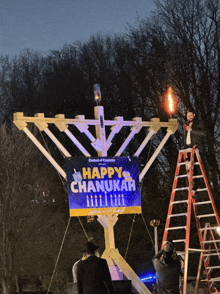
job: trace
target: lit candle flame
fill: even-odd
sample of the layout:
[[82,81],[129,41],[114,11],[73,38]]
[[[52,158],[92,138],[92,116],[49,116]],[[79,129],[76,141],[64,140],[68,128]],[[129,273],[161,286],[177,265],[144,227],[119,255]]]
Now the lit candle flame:
[[93,85],[94,93],[94,97],[97,102],[100,102],[101,100],[101,93],[100,84],[95,84]]
[[170,112],[174,112],[174,100],[172,94],[172,87],[169,87],[168,92],[168,102],[169,110]]

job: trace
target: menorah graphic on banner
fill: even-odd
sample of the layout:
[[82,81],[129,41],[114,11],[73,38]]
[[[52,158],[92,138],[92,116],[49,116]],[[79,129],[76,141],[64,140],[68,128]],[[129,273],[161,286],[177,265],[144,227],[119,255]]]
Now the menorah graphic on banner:
[[101,195],[88,195],[86,196],[87,200],[87,208],[97,208],[114,207],[124,207],[125,205],[124,194],[120,194],[116,195],[117,194],[112,194],[108,195],[106,191],[104,197]]

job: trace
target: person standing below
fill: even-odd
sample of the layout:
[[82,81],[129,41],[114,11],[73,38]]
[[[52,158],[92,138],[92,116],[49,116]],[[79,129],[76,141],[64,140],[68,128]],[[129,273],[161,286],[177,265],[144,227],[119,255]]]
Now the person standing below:
[[157,294],[180,294],[179,284],[180,280],[181,272],[181,263],[180,258],[176,255],[174,251],[174,246],[172,242],[166,242],[163,249],[158,252],[154,257],[152,261],[155,269],[156,270],[157,282]]
[[73,279],[73,283],[76,284],[77,282],[77,268],[80,262],[81,262],[87,258],[87,254],[85,250],[83,250],[82,253],[82,258],[74,263],[73,267],[72,268]]
[[115,294],[107,262],[106,260],[96,256],[99,246],[97,246],[92,242],[87,242],[86,247],[87,257],[85,260],[78,264],[77,271],[77,282],[78,294]]

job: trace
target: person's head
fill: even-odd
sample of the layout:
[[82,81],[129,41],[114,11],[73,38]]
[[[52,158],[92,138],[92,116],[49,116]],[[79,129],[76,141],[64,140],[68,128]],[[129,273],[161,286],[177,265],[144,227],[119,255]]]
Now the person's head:
[[174,251],[174,246],[173,242],[169,241],[167,241],[166,244],[165,244],[163,249],[164,251],[163,255],[165,260],[167,259],[167,260],[171,259],[172,256]]
[[187,122],[192,122],[193,121],[195,117],[195,113],[192,107],[189,107],[187,110]]
[[97,253],[100,246],[95,245],[93,242],[90,241],[86,243],[86,249],[85,249],[87,253],[87,254],[92,255],[98,254]]

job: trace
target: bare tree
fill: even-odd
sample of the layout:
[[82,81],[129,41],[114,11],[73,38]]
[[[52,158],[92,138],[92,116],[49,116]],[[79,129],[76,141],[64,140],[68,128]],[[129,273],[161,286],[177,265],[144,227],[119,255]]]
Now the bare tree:
[[[62,198],[58,185],[54,185],[57,180],[53,168],[46,161],[41,154],[25,135],[14,128],[10,131],[7,131],[6,127],[2,126],[0,128],[0,197],[0,261],[2,269],[2,276],[0,282],[5,294],[11,293],[15,285],[17,276],[29,272],[40,275],[40,269],[45,270],[50,272],[53,262],[50,265],[44,261],[44,257],[49,256],[53,261],[58,250],[63,227],[58,229],[60,222],[62,223],[63,219],[58,209],[56,212],[56,218],[52,210],[56,203],[58,196]],[[57,234],[58,230],[58,240],[50,249],[51,241]],[[36,257],[37,255],[39,258],[38,263]],[[38,244],[37,248],[34,244]]]
[[163,1],[156,1],[158,9],[155,16],[160,20],[160,25],[163,30],[166,41],[166,45],[169,50],[169,61],[168,59],[169,71],[168,78],[175,86],[179,97],[182,101],[185,107],[193,106],[199,118],[204,122],[207,132],[207,146],[206,146],[208,166],[208,175],[215,191],[217,194],[220,172],[220,168],[218,164],[219,142],[220,110],[219,104],[220,102],[220,48],[219,44],[220,24],[220,0],[182,0],[178,1],[172,0],[165,0]]

